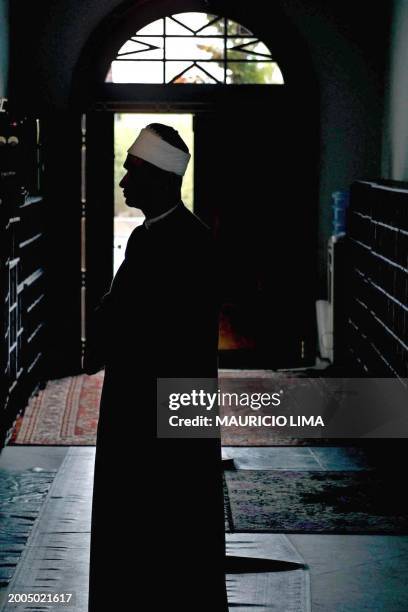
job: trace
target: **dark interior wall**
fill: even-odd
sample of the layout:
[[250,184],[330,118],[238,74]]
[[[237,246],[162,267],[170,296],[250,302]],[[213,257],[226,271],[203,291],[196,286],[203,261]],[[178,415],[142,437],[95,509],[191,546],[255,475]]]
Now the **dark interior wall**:
[[[331,230],[331,192],[345,188],[355,179],[364,176],[379,176],[381,171],[381,156],[385,65],[389,40],[389,21],[390,3],[386,0],[376,3],[315,0],[282,0],[276,3],[303,40],[309,52],[319,88],[321,114],[319,212],[319,272],[321,291],[325,290],[326,243]],[[112,12],[115,20],[115,11],[133,3],[116,0],[46,0],[33,6],[21,0],[14,0],[12,16],[13,39],[12,56],[12,92],[16,101],[32,100],[34,91],[36,101],[42,109],[67,109],[75,67],[87,40],[103,19]],[[248,14],[254,14],[254,3],[248,3]],[[177,10],[177,3],[168,1],[168,8]],[[229,3],[225,0],[225,13],[230,14]],[[145,0],[142,4],[152,4],[152,0]]]
[[100,21],[121,4],[124,0],[45,0],[39,3],[29,3],[24,0],[13,0],[11,8],[12,43],[11,53],[12,69],[10,85],[15,102],[28,101],[43,110],[67,110],[73,72],[82,50],[87,40]]
[[8,24],[9,26],[8,7],[8,0],[0,0],[0,97],[7,97],[8,66],[9,56],[9,31]]
[[320,143],[319,236],[319,265],[320,287],[324,295],[325,285],[327,240],[331,233],[331,195],[333,191],[347,189],[353,180],[363,177],[380,177],[381,171],[382,131],[384,111],[384,79],[389,40],[390,3],[386,1],[376,3],[360,2],[302,0],[281,0],[282,7],[288,17],[292,21],[307,44],[318,80],[321,120]]

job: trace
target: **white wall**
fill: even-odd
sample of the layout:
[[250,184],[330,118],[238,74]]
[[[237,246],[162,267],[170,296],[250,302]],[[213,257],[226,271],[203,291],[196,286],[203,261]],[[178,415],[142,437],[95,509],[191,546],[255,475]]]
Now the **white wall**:
[[394,6],[391,30],[391,36],[387,98],[387,111],[385,116],[383,158],[383,178],[408,181],[408,0],[394,0]]
[[8,64],[9,58],[9,39],[8,16],[8,0],[0,0],[0,97],[7,97]]

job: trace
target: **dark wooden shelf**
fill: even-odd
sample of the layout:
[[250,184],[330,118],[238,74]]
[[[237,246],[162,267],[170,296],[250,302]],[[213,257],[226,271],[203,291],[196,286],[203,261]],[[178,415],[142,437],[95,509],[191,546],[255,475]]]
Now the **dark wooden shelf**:
[[360,181],[353,184],[351,191],[350,206],[348,213],[348,237],[350,245],[350,258],[348,276],[350,283],[350,294],[347,303],[347,353],[365,374],[379,376],[394,376],[404,379],[408,379],[408,190],[404,184],[384,182],[366,182]]
[[45,225],[43,199],[39,194],[39,185],[30,181],[29,177],[40,177],[41,171],[38,152],[40,145],[36,120],[31,117],[12,122],[5,112],[0,117],[0,133],[10,134],[15,132],[24,150],[24,155],[19,155],[19,149],[2,149],[2,164],[8,168],[0,175],[0,294],[3,306],[0,313],[1,329],[0,367],[5,381],[0,399],[0,445],[6,443],[17,416],[23,412],[30,396],[41,381],[41,369],[44,345],[46,292],[45,281],[44,229]]

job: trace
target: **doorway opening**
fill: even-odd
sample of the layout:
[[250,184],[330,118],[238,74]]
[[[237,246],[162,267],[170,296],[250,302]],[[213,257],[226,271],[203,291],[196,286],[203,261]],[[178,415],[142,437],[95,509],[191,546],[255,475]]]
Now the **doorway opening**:
[[[315,297],[315,261],[317,250],[317,148],[319,129],[315,90],[309,86],[310,72],[302,71],[302,53],[297,58],[296,67],[290,59],[292,55],[276,30],[277,48],[259,21],[259,33],[254,22],[248,27],[226,16],[196,11],[165,16],[158,11],[144,15],[139,13],[123,23],[98,60],[98,84],[93,93],[90,114],[99,134],[102,125],[107,142],[111,136],[115,159],[103,158],[98,145],[94,147],[92,159],[100,158],[97,168],[98,195],[94,203],[98,228],[95,244],[100,252],[104,240],[104,252],[113,255],[115,273],[123,258],[128,236],[144,219],[142,212],[125,207],[119,183],[123,175],[123,163],[128,149],[140,130],[150,122],[160,122],[175,126],[195,157],[184,180],[183,202],[212,229],[218,248],[218,271],[221,281],[220,366],[236,368],[279,368],[312,365],[315,354],[314,305]],[[106,276],[91,243],[87,253],[94,262],[87,288],[97,274],[90,303],[106,282]],[[100,201],[108,191],[112,196],[112,204]],[[102,239],[100,230],[102,216],[107,230]],[[299,107],[299,92],[307,93]]]
[[183,179],[182,194],[182,201],[189,210],[194,211],[194,146],[193,115],[189,113],[114,113],[114,231],[113,264],[115,275],[123,260],[127,241],[132,231],[144,222],[144,215],[140,209],[127,206],[124,199],[122,189],[118,186],[124,173],[123,165],[125,161],[128,149],[142,128],[151,123],[163,123],[172,127],[178,131],[190,150],[191,158]]

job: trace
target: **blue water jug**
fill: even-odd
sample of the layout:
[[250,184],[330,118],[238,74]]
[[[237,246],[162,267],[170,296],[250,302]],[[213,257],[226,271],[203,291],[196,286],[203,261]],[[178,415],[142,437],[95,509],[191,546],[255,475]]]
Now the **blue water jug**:
[[332,193],[333,226],[333,235],[345,234],[346,229],[346,211],[349,201],[349,191],[337,191]]

